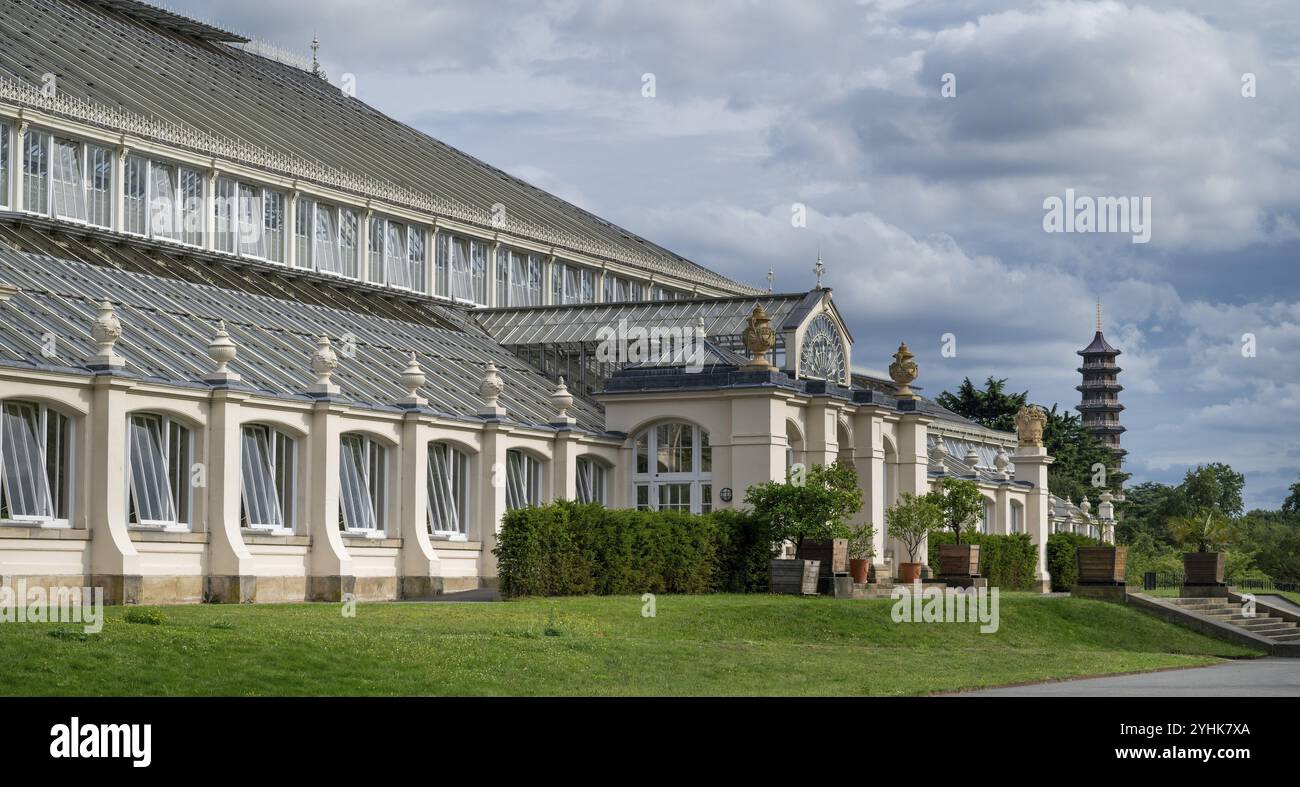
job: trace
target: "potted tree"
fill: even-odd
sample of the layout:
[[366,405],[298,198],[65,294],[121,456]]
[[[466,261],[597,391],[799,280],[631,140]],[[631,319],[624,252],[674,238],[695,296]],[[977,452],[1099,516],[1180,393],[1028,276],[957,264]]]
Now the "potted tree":
[[1176,544],[1193,551],[1183,553],[1184,585],[1224,585],[1225,548],[1235,540],[1236,533],[1230,520],[1214,509],[1206,507],[1201,509],[1194,515],[1171,518],[1168,522],[1170,533]]
[[836,539],[848,539],[847,521],[861,506],[861,492],[851,465],[837,463],[830,466],[813,466],[802,479],[790,479],[784,482],[767,482],[750,486],[746,491],[746,502],[758,516],[767,521],[777,542],[788,541],[795,546],[795,560],[774,559],[771,566],[772,588],[776,593],[789,586],[793,577],[797,576],[802,592],[808,592],[808,573],[812,572],[813,593],[822,561],[809,559],[809,547],[830,542],[833,554]]
[[911,561],[900,563],[898,567],[899,581],[911,584],[920,578],[921,569],[920,554],[929,533],[943,527],[943,512],[929,495],[919,497],[907,492],[900,494],[899,502],[886,511],[886,522],[889,536],[902,542]]
[[870,522],[854,526],[850,530],[848,541],[849,569],[854,583],[861,584],[868,582],[871,560],[875,555],[874,539],[876,530]]
[[940,576],[979,576],[979,544],[962,543],[962,535],[972,533],[983,512],[984,498],[975,482],[951,477],[942,477],[927,495],[941,510],[943,525],[955,535],[955,544],[940,544],[939,551]]

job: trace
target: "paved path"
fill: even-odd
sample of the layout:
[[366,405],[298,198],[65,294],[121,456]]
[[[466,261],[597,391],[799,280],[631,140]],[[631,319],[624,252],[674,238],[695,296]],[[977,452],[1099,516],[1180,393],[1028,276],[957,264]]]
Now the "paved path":
[[1051,682],[962,693],[958,696],[1102,696],[1161,697],[1174,696],[1247,697],[1300,696],[1300,659],[1286,658],[1264,658],[1234,661],[1207,667],[1170,670],[1142,674]]

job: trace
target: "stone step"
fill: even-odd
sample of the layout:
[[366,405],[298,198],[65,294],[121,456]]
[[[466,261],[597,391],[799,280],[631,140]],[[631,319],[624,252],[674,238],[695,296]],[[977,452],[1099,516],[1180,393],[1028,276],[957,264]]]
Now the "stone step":
[[1300,631],[1295,631],[1292,633],[1286,633],[1275,635],[1269,635],[1271,639],[1280,642],[1300,642]]
[[1252,630],[1257,628],[1283,624],[1283,622],[1277,619],[1262,618],[1258,616],[1254,618],[1235,618],[1225,621],[1239,627]]
[[1290,633],[1300,633],[1297,629],[1294,623],[1282,622],[1264,626],[1252,627],[1248,629],[1253,633],[1271,637],[1278,635]]

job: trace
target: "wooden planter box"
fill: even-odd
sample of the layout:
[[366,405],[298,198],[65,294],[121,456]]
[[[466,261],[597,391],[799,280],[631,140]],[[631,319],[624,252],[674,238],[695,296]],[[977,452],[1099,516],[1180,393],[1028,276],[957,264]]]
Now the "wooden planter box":
[[842,538],[825,540],[810,540],[804,542],[797,555],[798,559],[820,561],[820,576],[829,577],[848,572],[848,540]]
[[1093,546],[1095,547],[1079,547],[1076,552],[1077,582],[1082,585],[1090,584],[1103,585],[1122,585],[1125,581],[1127,547],[1119,547]]
[[939,576],[979,576],[979,565],[980,547],[976,544],[941,544],[939,552]]
[[775,559],[770,562],[769,575],[769,593],[816,595],[818,591],[818,582],[820,565],[819,561],[795,559]]
[[1183,557],[1184,569],[1184,585],[1224,585],[1225,553],[1185,553]]

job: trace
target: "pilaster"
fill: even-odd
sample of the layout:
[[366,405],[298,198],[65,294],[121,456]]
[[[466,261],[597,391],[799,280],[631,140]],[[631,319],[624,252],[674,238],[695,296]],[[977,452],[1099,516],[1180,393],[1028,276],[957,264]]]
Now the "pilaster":
[[241,408],[249,394],[220,386],[212,391],[209,413],[209,431],[207,443],[209,448],[208,485],[209,576],[223,581],[209,583],[209,594],[214,600],[226,603],[237,603],[253,600],[243,597],[243,589],[250,584],[244,580],[255,576],[254,560],[243,540],[241,529],[241,455],[242,451]]
[[308,563],[309,569],[308,600],[339,601],[344,593],[351,592],[352,570],[351,560],[339,528],[341,414],[348,408],[337,399],[323,398],[315,403],[311,420],[312,426],[307,455],[309,485],[307,526],[312,539]]

